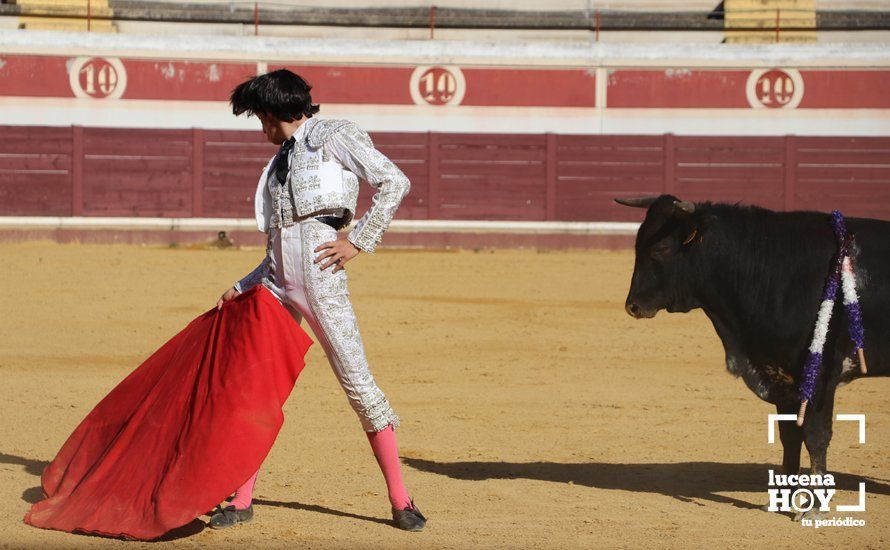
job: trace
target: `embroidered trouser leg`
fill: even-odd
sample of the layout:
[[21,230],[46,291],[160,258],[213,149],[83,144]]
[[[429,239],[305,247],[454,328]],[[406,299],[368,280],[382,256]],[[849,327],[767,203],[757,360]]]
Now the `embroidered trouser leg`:
[[377,385],[370,371],[353,309],[349,297],[346,272],[342,269],[334,274],[332,266],[324,270],[313,261],[318,254],[315,250],[321,244],[336,240],[337,232],[332,228],[310,217],[283,229],[272,229],[270,233],[271,263],[271,276],[264,283],[288,308],[297,320],[304,318],[328,357],[331,366],[365,432],[379,432],[389,425],[398,426],[399,420],[382,391]]

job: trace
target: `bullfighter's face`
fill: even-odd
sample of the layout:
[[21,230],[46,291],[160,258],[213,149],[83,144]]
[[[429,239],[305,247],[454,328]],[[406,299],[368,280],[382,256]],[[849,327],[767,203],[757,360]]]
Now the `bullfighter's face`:
[[628,314],[636,318],[652,318],[661,308],[671,312],[685,312],[699,306],[693,296],[693,281],[697,272],[692,258],[698,233],[694,219],[694,205],[667,194],[642,204],[629,204],[633,206],[648,207],[647,215],[637,234],[635,267],[625,307]]
[[304,120],[303,119],[289,122],[281,120],[272,115],[261,113],[257,113],[257,118],[261,121],[263,131],[268,141],[276,145],[280,145],[292,135]]

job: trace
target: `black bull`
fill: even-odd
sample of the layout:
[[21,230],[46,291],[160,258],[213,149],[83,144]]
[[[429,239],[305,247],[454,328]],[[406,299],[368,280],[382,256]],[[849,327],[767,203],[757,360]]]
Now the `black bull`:
[[[813,212],[775,212],[760,208],[721,204],[685,202],[667,194],[656,198],[615,200],[621,204],[648,209],[635,243],[636,259],[625,310],[635,318],[652,318],[660,309],[682,313],[700,307],[711,321],[724,346],[727,369],[760,398],[775,405],[779,414],[796,414],[800,404],[797,393],[825,283],[837,252],[837,243],[828,214]],[[802,443],[806,445],[813,473],[826,473],[826,453],[832,434],[834,396],[838,385],[862,376],[850,340],[842,296],[839,290],[824,350],[824,363],[812,402],[808,406],[802,429],[793,422],[779,422],[785,473],[798,473]],[[853,255],[865,334],[865,353],[869,377],[890,375],[890,222],[863,218],[847,218],[847,229],[855,238]]]

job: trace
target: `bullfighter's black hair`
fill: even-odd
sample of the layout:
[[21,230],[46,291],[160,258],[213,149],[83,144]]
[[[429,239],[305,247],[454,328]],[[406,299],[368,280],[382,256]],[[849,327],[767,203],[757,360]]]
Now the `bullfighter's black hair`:
[[313,104],[310,92],[311,86],[302,78],[288,69],[280,69],[269,73],[253,77],[237,86],[231,93],[230,102],[233,112],[236,116],[246,112],[250,115],[259,114],[271,115],[280,120],[290,122],[306,117],[310,118],[319,111],[319,104]]

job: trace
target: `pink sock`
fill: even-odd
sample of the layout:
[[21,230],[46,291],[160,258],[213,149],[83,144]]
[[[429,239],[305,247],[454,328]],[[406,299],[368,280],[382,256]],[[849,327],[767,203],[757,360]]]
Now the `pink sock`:
[[230,505],[235,506],[236,509],[243,510],[249,507],[252,502],[252,496],[258,473],[257,471],[240,487],[237,489],[233,498],[230,502]]
[[393,508],[402,510],[410,506],[410,498],[404,485],[399,459],[395,433],[391,424],[379,432],[365,432],[368,438],[387,485],[389,499]]

